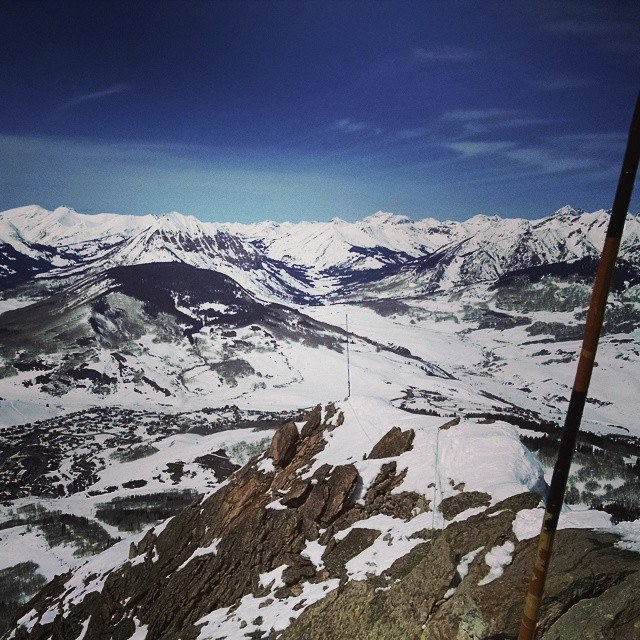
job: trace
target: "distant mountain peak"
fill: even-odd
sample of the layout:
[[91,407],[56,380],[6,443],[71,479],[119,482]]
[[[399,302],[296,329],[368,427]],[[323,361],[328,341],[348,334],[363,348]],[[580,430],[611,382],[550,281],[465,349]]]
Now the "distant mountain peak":
[[362,219],[362,222],[368,224],[374,225],[391,224],[405,224],[413,222],[409,217],[388,212],[379,211]]
[[567,204],[556,211],[553,215],[558,217],[567,216],[577,216],[581,215],[585,213],[585,211]]
[[494,215],[477,214],[477,215],[471,217],[462,223],[464,224],[483,223],[489,222],[491,223],[498,222],[504,219],[499,216],[494,214]]
[[190,215],[185,215],[174,211],[156,217],[156,228],[165,231],[176,233],[180,232],[184,233],[203,234],[203,224],[197,217]]

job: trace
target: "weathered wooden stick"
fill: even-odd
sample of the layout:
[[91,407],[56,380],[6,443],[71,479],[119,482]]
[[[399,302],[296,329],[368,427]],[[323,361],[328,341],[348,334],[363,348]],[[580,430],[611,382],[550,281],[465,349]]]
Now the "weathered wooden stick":
[[610,219],[605,242],[592,293],[578,365],[550,488],[536,554],[534,570],[527,595],[518,640],[534,640],[543,593],[553,546],[554,537],[563,503],[567,481],[596,356],[608,295],[637,171],[640,153],[640,97],[639,93],[632,120],[625,154]]

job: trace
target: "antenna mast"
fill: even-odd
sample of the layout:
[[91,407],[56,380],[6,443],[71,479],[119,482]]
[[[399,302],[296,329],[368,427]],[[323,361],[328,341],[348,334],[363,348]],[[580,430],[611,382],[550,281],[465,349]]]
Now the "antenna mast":
[[349,398],[351,393],[350,368],[350,348],[349,344],[350,340],[349,328],[348,319],[348,314],[345,314],[346,326],[346,345],[347,367],[347,398]]

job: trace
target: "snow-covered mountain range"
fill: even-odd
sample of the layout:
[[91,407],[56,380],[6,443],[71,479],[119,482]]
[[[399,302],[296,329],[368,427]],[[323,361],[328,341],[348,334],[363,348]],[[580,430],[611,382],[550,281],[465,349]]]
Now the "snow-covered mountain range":
[[[602,245],[609,213],[604,210],[589,213],[566,206],[550,216],[534,220],[479,216],[460,222],[426,219],[415,222],[405,217],[381,212],[353,223],[343,221],[284,223],[265,222],[248,225],[233,223],[208,223],[176,213],[160,216],[84,215],[62,206],[51,213],[35,205],[10,210],[0,214],[0,267],[3,280],[13,286],[41,273],[56,278],[119,266],[155,262],[179,262],[225,273],[263,297],[293,302],[307,302],[313,297],[344,294],[347,283],[379,281],[408,274],[431,291],[495,280],[506,273],[535,266],[596,257]],[[620,257],[636,266],[640,260],[640,217],[629,215]]]

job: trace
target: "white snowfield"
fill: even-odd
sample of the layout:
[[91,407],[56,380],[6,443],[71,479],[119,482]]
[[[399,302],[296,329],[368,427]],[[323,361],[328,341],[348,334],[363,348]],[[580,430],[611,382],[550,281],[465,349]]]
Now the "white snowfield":
[[[0,508],[0,521],[11,520],[21,508],[34,503],[44,509],[83,516],[95,521],[96,510],[111,499],[153,494],[175,488],[167,471],[167,464],[179,460],[184,462],[184,475],[178,487],[182,490],[188,489],[200,493],[208,493],[220,486],[212,472],[194,461],[197,457],[223,449],[230,450],[233,462],[242,463],[246,460],[233,458],[234,445],[249,444],[263,440],[268,433],[251,429],[240,429],[208,435],[186,434],[173,435],[153,442],[153,446],[158,450],[152,455],[135,461],[123,462],[112,456],[114,449],[107,446],[97,455],[97,478],[90,489],[95,495],[89,495],[87,491],[56,499],[44,499],[22,498]],[[87,559],[75,554],[77,548],[70,544],[60,544],[51,548],[40,528],[25,525],[0,530],[0,570],[25,562],[32,561],[39,565],[38,572],[49,580],[71,568],[84,564]],[[113,538],[124,537],[131,541],[138,538],[100,520],[100,524]],[[122,486],[123,481],[138,479],[147,481],[144,487],[126,488]],[[210,549],[202,550],[193,557],[205,553],[216,553],[213,543]],[[109,492],[108,487],[118,487],[117,491]],[[74,453],[83,454],[82,449],[76,449]]]
[[[463,303],[437,298],[407,301],[412,306],[408,311],[382,315],[362,304],[340,304],[306,307],[304,313],[341,331],[348,313],[351,333],[351,377],[354,394],[375,391],[386,397],[391,384],[396,398],[402,398],[409,387],[417,391],[411,407],[435,410],[440,406],[462,411],[489,411],[497,403],[477,391],[485,392],[560,422],[565,412],[581,344],[576,340],[553,344],[540,344],[547,336],[529,336],[525,328],[469,330],[478,325],[464,319]],[[236,338],[224,338],[219,331],[205,328],[197,334],[202,359],[195,363],[188,344],[163,344],[153,332],[140,339],[141,354],[132,361],[160,387],[172,390],[170,397],[152,389],[141,392],[134,382],[118,384],[108,395],[95,395],[78,388],[56,398],[25,385],[40,372],[24,372],[0,379],[0,427],[28,422],[94,406],[121,406],[173,412],[234,404],[246,409],[296,409],[346,396],[346,354],[323,346],[312,348],[302,342],[274,341],[267,335],[244,328],[238,329]],[[640,389],[640,360],[635,353],[640,331],[602,338],[590,392],[593,401],[586,406],[583,428],[603,433],[640,434],[636,408]],[[239,377],[234,385],[225,384],[207,362],[222,361],[236,340],[241,340],[252,348],[241,356],[257,373]],[[370,339],[381,345],[404,347],[427,363],[435,364],[455,378],[450,380],[428,374],[419,361],[380,348],[360,338]],[[108,376],[117,376],[118,364],[106,348],[101,359],[90,367]],[[545,321],[562,322],[564,313],[543,313]]]

